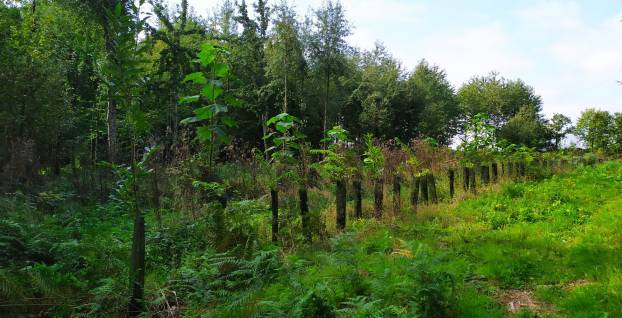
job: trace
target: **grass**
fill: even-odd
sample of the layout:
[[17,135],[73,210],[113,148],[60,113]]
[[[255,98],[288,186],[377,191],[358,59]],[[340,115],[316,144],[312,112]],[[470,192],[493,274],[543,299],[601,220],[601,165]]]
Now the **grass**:
[[[401,214],[393,215],[390,188],[385,186],[385,212],[381,222],[370,218],[373,204],[368,191],[363,203],[365,219],[349,219],[346,232],[334,231],[334,204],[330,185],[310,191],[311,214],[314,218],[315,242],[309,246],[302,244],[295,189],[282,193],[282,237],[278,247],[270,244],[270,215],[264,199],[253,199],[230,202],[223,227],[218,229],[214,220],[213,206],[206,205],[190,217],[171,210],[163,212],[163,229],[157,229],[153,213],[148,213],[146,297],[150,314],[196,317],[608,317],[622,316],[622,233],[622,163],[613,161],[593,167],[584,167],[540,181],[512,182],[508,180],[480,189],[477,197],[460,192],[457,200],[444,199],[438,205],[421,205],[415,214],[408,204],[408,186],[403,186]],[[25,197],[16,195],[0,199],[0,257],[0,316],[23,317],[33,314],[64,317],[80,314],[91,317],[122,316],[126,307],[128,259],[132,226],[124,206],[114,200],[102,205],[86,206],[62,204],[52,212],[41,211]],[[445,191],[446,181],[439,176],[439,191]]]
[[389,223],[363,220],[353,222],[348,231],[332,239],[329,247],[312,246],[285,256],[283,267],[278,276],[257,291],[244,310],[237,312],[225,307],[215,307],[215,315],[230,316],[262,313],[266,316],[277,316],[281,313],[290,313],[294,316],[321,317],[419,317],[506,317],[615,317],[622,314],[622,233],[622,165],[616,161],[593,167],[587,167],[543,181],[505,184],[500,189],[459,203],[448,203],[421,209],[417,215],[404,211],[402,216]]

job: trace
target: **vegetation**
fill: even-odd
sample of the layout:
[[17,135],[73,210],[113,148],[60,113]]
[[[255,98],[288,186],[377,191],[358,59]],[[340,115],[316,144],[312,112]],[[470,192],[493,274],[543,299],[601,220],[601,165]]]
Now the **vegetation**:
[[[506,79],[495,73],[475,77],[457,89],[451,85],[444,70],[423,60],[409,72],[379,43],[369,52],[351,47],[345,39],[354,31],[340,2],[328,1],[302,19],[288,3],[275,4],[260,0],[253,3],[224,1],[211,17],[196,16],[185,0],[173,9],[166,1],[90,0],[0,1],[0,204],[0,317],[102,317],[503,317],[614,316],[622,310],[618,228],[622,165],[614,159],[622,152],[622,115],[588,108],[575,123],[560,113],[546,120],[536,90],[519,79]],[[568,146],[568,134],[579,136],[581,143]]]

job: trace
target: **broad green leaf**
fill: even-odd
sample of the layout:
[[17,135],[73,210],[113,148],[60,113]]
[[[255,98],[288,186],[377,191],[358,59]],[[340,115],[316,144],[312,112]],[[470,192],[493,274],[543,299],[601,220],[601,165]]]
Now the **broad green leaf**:
[[184,83],[188,81],[192,81],[193,83],[203,85],[207,84],[207,80],[202,72],[196,72],[186,75],[182,82]]
[[227,104],[237,108],[242,106],[242,102],[238,99],[232,96],[228,95],[224,96],[224,99]]
[[201,50],[197,55],[202,66],[207,66],[210,64],[215,60],[216,56],[216,51],[213,45],[208,44],[204,44],[203,46],[202,44]]
[[185,125],[201,121],[202,119],[199,118],[195,116],[191,117],[189,117],[184,119],[180,121],[180,124]]
[[231,128],[233,127],[237,127],[237,122],[232,117],[228,116],[223,116],[221,119],[222,123],[227,126]]
[[115,5],[114,12],[116,17],[120,17],[122,12],[122,7],[121,2],[119,2]]
[[227,77],[229,73],[229,68],[227,64],[222,63],[218,63],[214,65],[214,72],[215,76],[223,78],[223,77]]
[[203,107],[198,108],[193,111],[196,115],[196,119],[197,118],[200,120],[207,120],[211,119],[214,115],[214,113],[211,107],[207,106],[203,106]]
[[201,92],[201,94],[211,101],[215,101],[223,92],[223,88],[212,84],[207,84],[209,85],[204,86]]
[[293,126],[293,122],[286,122],[280,121],[282,122],[277,122],[275,127],[277,130],[278,131],[282,133],[286,132],[287,130]]
[[191,96],[185,96],[180,98],[179,103],[182,104],[186,104],[196,102],[199,100],[200,96],[201,95],[195,95]]
[[202,126],[198,128],[197,129],[197,137],[201,143],[210,143],[211,141],[212,135],[212,131],[209,126]]

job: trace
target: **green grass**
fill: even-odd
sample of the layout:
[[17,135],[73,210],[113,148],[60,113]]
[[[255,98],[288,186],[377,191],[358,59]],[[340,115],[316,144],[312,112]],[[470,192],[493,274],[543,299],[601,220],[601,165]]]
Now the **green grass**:
[[[575,171],[539,181],[513,183],[508,181],[480,191],[480,197],[454,202],[444,201],[437,205],[421,206],[415,215],[406,203],[400,216],[391,215],[389,195],[385,199],[385,218],[379,222],[373,219],[349,220],[347,232],[333,233],[334,208],[328,189],[310,192],[312,214],[323,221],[315,226],[323,232],[310,247],[301,243],[295,196],[283,201],[284,239],[279,247],[269,244],[269,212],[263,199],[230,202],[222,229],[216,228],[212,206],[206,206],[193,218],[182,218],[177,211],[165,211],[162,229],[157,229],[153,214],[148,212],[146,297],[150,314],[182,307],[185,317],[613,317],[622,317],[622,163],[608,162],[595,167],[580,167]],[[27,198],[15,195],[0,198],[0,300],[0,316],[23,317],[32,314],[67,317],[79,314],[92,317],[122,316],[127,302],[127,273],[132,225],[123,205],[114,201],[92,207],[62,204],[50,212],[41,211]],[[508,302],[530,304],[510,314]],[[365,197],[364,207],[371,210],[370,197]]]
[[414,216],[408,214],[391,224],[384,224],[369,220],[355,221],[349,231],[332,239],[329,248],[310,247],[286,256],[278,276],[254,293],[242,311],[236,312],[222,303],[213,311],[218,316],[248,315],[253,312],[276,317],[285,312],[295,316],[340,317],[502,317],[511,315],[506,309],[507,295],[516,292],[528,292],[535,305],[516,313],[515,317],[614,317],[622,315],[622,164],[610,162],[596,167],[588,167],[543,181],[506,184],[498,191],[454,205],[439,206]]

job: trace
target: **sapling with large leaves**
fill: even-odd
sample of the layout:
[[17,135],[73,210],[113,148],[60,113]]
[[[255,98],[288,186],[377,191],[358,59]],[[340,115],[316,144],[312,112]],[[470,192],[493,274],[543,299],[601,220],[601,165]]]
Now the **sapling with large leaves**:
[[383,208],[384,164],[385,159],[381,148],[374,143],[373,135],[369,134],[365,138],[366,150],[364,153],[364,158],[363,162],[368,174],[373,181],[374,187],[374,214],[375,218],[380,219],[382,216]]
[[226,90],[226,83],[231,75],[226,59],[229,53],[224,47],[214,44],[207,43],[202,45],[198,57],[199,66],[201,70],[184,76],[183,82],[190,82],[201,88],[199,94],[182,97],[179,103],[198,105],[193,111],[194,115],[181,121],[182,124],[199,124],[196,130],[197,139],[207,147],[209,174],[213,173],[215,158],[219,146],[230,142],[230,136],[226,130],[236,127],[238,123],[229,115],[230,107],[241,107],[241,102]]
[[347,164],[347,154],[348,132],[340,126],[336,126],[326,132],[327,137],[321,141],[329,146],[324,150],[315,149],[311,153],[321,154],[324,159],[314,166],[322,168],[319,171],[328,177],[331,181],[335,183],[336,207],[336,227],[341,230],[345,229],[346,223],[346,180],[353,170]]
[[[266,150],[266,154],[272,167],[271,172],[270,184],[272,220],[272,242],[278,241],[279,221],[279,210],[278,189],[280,182],[286,178],[293,179],[299,181],[300,186],[299,193],[301,204],[301,213],[303,232],[306,242],[311,240],[308,221],[308,207],[306,187],[308,177],[305,158],[300,159],[299,154],[305,151],[304,143],[305,137],[297,128],[301,121],[296,117],[286,113],[282,113],[271,118],[265,124],[271,131],[263,137],[269,147]],[[295,168],[300,165],[300,169]]]
[[[207,154],[208,180],[195,180],[192,185],[207,195],[208,200],[212,197],[216,198],[225,209],[227,202],[225,191],[215,191],[222,190],[224,186],[215,175],[214,166],[217,152],[220,146],[230,142],[230,136],[227,130],[236,127],[238,123],[229,115],[230,107],[241,107],[241,102],[226,90],[226,83],[231,75],[226,59],[229,53],[224,47],[205,42],[197,56],[199,71],[186,75],[182,82],[194,84],[199,89],[199,94],[181,97],[180,104],[197,105],[193,110],[194,115],[181,121],[182,125],[197,125],[196,134],[197,140],[207,148]],[[218,219],[221,211],[217,211],[216,219]]]
[[464,185],[468,185],[473,193],[476,193],[475,167],[481,166],[491,160],[493,153],[496,148],[495,127],[487,123],[488,115],[481,113],[474,116],[467,125],[465,131],[465,137],[459,148],[463,155],[461,162],[465,168],[465,177],[469,182]]

